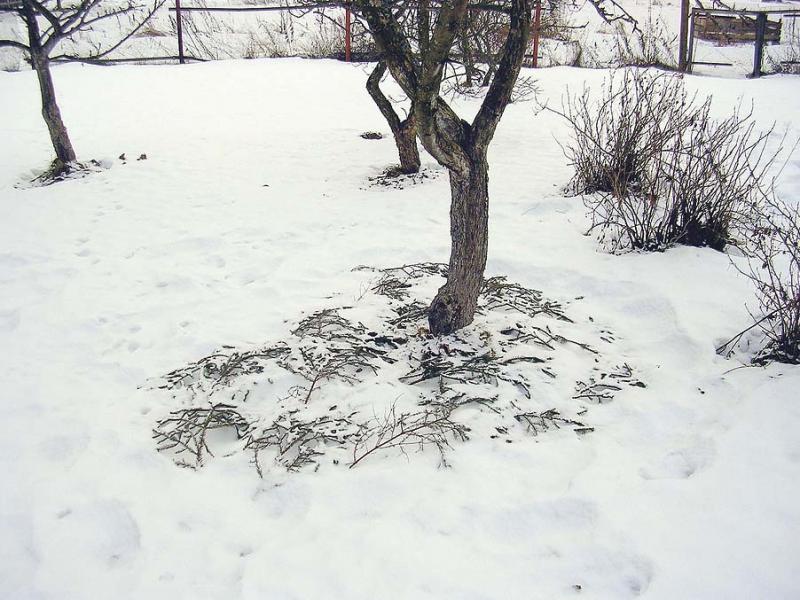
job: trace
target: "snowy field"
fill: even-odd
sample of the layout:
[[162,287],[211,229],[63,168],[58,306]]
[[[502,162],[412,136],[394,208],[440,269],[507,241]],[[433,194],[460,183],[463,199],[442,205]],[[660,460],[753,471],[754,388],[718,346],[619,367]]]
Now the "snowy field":
[[[151,429],[181,402],[156,386],[158,378],[227,344],[245,350],[283,339],[301,317],[323,307],[364,304],[367,320],[373,273],[352,268],[447,260],[449,251],[449,192],[446,175],[427,155],[422,158],[430,177],[401,189],[371,185],[370,180],[396,159],[392,139],[365,140],[361,132],[388,130],[363,88],[366,68],[327,61],[278,59],[175,66],[123,67],[62,66],[53,69],[62,111],[80,159],[96,159],[109,168],[82,179],[41,188],[19,187],[52,159],[33,72],[0,73],[0,346],[3,356],[0,437],[0,598],[11,600],[56,599],[473,599],[538,598],[787,599],[800,597],[800,369],[796,367],[739,368],[748,357],[720,358],[714,348],[747,325],[752,289],[723,253],[682,247],[659,254],[608,255],[585,232],[589,223],[581,201],[560,192],[571,175],[557,144],[568,132],[555,116],[526,103],[509,106],[490,151],[490,245],[487,275],[504,275],[563,304],[571,336],[597,347],[609,365],[628,364],[645,387],[625,386],[609,403],[584,405],[569,392],[587,358],[577,348],[554,351],[555,384],[533,376],[531,406],[578,415],[594,431],[580,436],[568,428],[531,435],[520,426],[497,439],[476,428],[469,442],[454,442],[445,469],[434,452],[381,452],[353,469],[330,463],[296,473],[268,464],[261,478],[233,440],[219,440],[220,451],[199,470],[178,468],[169,455],[156,452]],[[778,76],[755,81],[686,77],[689,88],[714,95],[714,108],[724,114],[741,98],[754,101],[757,118],[799,135],[800,79]],[[409,391],[385,379],[357,387],[332,385],[308,405],[384,406]],[[598,86],[607,72],[554,67],[535,72],[542,101],[558,102],[567,87]],[[795,199],[800,191],[800,156],[786,166],[781,191]],[[477,109],[474,99],[457,103],[466,116]],[[492,325],[480,317],[471,331],[476,334]]]

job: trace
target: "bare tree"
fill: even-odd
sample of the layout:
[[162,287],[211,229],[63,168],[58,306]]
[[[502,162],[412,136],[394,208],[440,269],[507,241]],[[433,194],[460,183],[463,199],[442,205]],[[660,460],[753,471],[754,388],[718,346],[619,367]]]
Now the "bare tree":
[[447,282],[440,289],[430,307],[428,316],[430,331],[435,334],[447,334],[472,323],[486,263],[488,244],[488,170],[487,151],[497,126],[508,103],[522,64],[531,22],[531,4],[529,0],[510,0],[492,4],[509,15],[508,32],[496,73],[480,108],[472,123],[462,120],[440,95],[445,68],[459,34],[464,28],[469,8],[467,0],[440,3],[435,21],[430,24],[430,37],[425,31],[418,39],[418,53],[413,52],[414,38],[407,33],[401,22],[401,13],[392,3],[373,0],[357,0],[354,4],[368,25],[377,47],[391,74],[412,102],[419,137],[426,150],[449,171],[451,192],[451,251]]
[[[50,172],[50,176],[58,176],[72,169],[76,161],[76,154],[60,113],[50,67],[53,60],[96,60],[115,50],[141,27],[164,0],[156,0],[155,4],[145,9],[129,0],[112,4],[98,0],[82,0],[74,4],[62,5],[62,0],[11,0],[2,4],[0,11],[14,13],[22,23],[27,33],[27,40],[0,38],[0,48],[8,47],[20,49],[27,54],[38,78],[42,104],[42,115],[47,126],[56,157]],[[127,27],[123,27],[115,44],[105,48],[95,47],[92,51],[84,53],[75,50],[74,38],[78,32],[87,31],[104,20],[115,19],[119,22],[123,18],[127,18]]]

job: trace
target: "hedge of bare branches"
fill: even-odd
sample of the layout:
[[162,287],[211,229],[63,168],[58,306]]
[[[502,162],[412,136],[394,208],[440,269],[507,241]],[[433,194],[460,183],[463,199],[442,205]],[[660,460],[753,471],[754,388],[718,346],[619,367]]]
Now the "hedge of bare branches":
[[711,115],[711,98],[700,99],[687,93],[682,78],[673,74],[633,69],[612,74],[603,87],[600,99],[593,96],[588,89],[563,101],[561,110],[550,109],[566,119],[573,129],[572,137],[562,148],[576,171],[570,185],[574,193],[583,195],[592,218],[592,230],[598,230],[611,251],[662,250],[674,244],[705,246],[720,250],[751,228],[757,219],[759,200],[771,185],[768,174],[778,152],[767,149],[772,129],[758,130],[752,112],[739,106],[725,118],[717,119]]

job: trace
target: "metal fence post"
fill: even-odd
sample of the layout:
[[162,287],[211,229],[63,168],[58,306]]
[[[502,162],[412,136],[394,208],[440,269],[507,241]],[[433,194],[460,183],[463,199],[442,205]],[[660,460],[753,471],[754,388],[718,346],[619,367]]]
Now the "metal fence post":
[[689,36],[687,52],[687,57],[685,69],[685,72],[692,74],[694,61],[693,58],[694,54],[695,30],[695,10],[691,8],[690,17]]
[[349,2],[348,2],[345,9],[345,62],[351,62],[351,11]]
[[182,14],[181,9],[180,0],[175,0],[176,26],[177,35],[178,41],[178,46],[179,64],[185,64],[182,27]]
[[767,13],[759,13],[756,17],[755,46],[754,55],[754,60],[752,76],[754,78],[760,77],[762,73],[761,70],[763,58],[763,49],[764,45],[767,20]]
[[689,4],[689,0],[681,0],[680,7],[679,49],[678,52],[678,68],[680,72],[685,72],[687,68],[687,52],[688,40],[689,18],[689,12],[690,8]]
[[534,22],[533,54],[533,59],[532,63],[534,68],[538,68],[538,61],[539,39],[540,35],[541,13],[541,0],[537,0],[535,5]]

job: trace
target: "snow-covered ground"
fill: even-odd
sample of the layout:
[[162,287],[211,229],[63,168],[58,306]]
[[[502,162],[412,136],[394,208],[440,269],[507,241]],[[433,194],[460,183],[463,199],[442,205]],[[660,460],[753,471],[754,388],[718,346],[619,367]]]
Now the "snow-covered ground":
[[[365,68],[327,61],[282,59],[148,67],[61,66],[54,70],[62,111],[80,158],[111,166],[86,178],[38,188],[15,187],[52,158],[32,72],[0,73],[0,344],[2,351],[0,447],[0,597],[4,599],[421,598],[797,598],[800,594],[800,370],[796,367],[744,368],[715,354],[715,346],[747,325],[752,290],[721,252],[683,247],[660,254],[608,255],[584,234],[588,224],[581,201],[560,194],[571,173],[556,143],[568,133],[561,122],[527,102],[509,107],[491,148],[491,212],[488,275],[505,275],[563,304],[576,337],[601,349],[604,361],[629,364],[646,387],[626,387],[609,403],[588,406],[582,420],[595,431],[579,436],[567,428],[531,436],[519,426],[500,440],[481,435],[453,444],[448,468],[439,468],[436,453],[381,453],[352,469],[326,461],[319,469],[290,473],[271,465],[261,480],[243,452],[209,458],[201,470],[182,469],[156,450],[151,432],[157,421],[184,402],[152,384],[157,378],[226,344],[246,350],[283,339],[305,313],[334,305],[360,305],[375,274],[352,268],[448,260],[448,189],[445,173],[426,156],[430,178],[402,190],[370,185],[368,179],[396,160],[392,140],[364,140],[360,132],[388,130],[364,90]],[[715,108],[724,114],[742,95],[764,125],[774,120],[798,137],[800,79],[778,76],[756,81],[686,77],[688,87],[714,95]],[[408,401],[408,389],[367,381],[352,398],[346,385],[333,385],[308,405]],[[568,86],[599,85],[606,72],[553,67],[535,72],[542,99],[557,102]],[[531,407],[576,410],[583,405],[566,390],[534,378]],[[800,191],[800,156],[786,167],[781,190],[794,198]],[[558,347],[552,366],[559,374],[580,365],[580,352]],[[477,110],[474,99],[457,104],[465,115]],[[597,338],[600,329],[612,332],[613,344]]]

